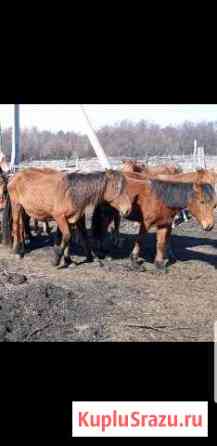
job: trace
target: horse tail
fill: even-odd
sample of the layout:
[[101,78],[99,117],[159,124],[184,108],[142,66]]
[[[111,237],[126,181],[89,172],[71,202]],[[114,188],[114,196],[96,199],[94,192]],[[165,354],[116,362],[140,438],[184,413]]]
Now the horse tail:
[[6,203],[3,212],[2,226],[3,244],[6,245],[12,244],[12,211],[11,200],[9,195],[7,191]]

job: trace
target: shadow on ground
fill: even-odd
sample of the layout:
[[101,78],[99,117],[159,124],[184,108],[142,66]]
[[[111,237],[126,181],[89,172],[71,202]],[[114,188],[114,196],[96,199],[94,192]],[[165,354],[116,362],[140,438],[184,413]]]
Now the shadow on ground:
[[[205,262],[212,266],[217,267],[217,241],[209,238],[192,236],[193,235],[174,234],[171,238],[171,246],[176,256],[177,261],[181,262],[196,261]],[[121,248],[114,247],[109,236],[105,239],[105,252],[112,260],[119,260],[129,258],[130,255],[137,237],[133,234],[120,233],[121,243]],[[32,238],[31,242],[27,250],[27,254],[31,254],[31,252],[39,249],[54,246],[55,234],[54,232],[49,236],[40,234]],[[141,251],[141,257],[147,262],[153,263],[155,252],[156,238],[155,233],[148,233],[144,241]],[[84,252],[79,244],[79,240],[75,241],[76,236],[73,238],[70,249],[71,255],[80,256],[84,256]],[[213,248],[213,253],[199,252],[193,248],[207,246]],[[91,242],[92,249],[95,255],[97,254],[95,250],[94,243],[91,237],[91,234],[89,230],[89,238]]]

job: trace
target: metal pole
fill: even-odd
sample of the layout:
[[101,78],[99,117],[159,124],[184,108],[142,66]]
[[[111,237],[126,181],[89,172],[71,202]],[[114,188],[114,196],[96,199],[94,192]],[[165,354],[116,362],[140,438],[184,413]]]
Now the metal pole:
[[19,165],[20,161],[20,105],[15,103],[14,108],[14,120],[12,130],[12,145],[11,162],[11,166],[10,164],[11,169],[13,169]]
[[83,105],[80,105],[81,109],[82,112],[85,119],[86,128],[86,132],[92,146],[103,168],[108,169],[112,168],[101,145],[92,126],[87,114],[85,110]]

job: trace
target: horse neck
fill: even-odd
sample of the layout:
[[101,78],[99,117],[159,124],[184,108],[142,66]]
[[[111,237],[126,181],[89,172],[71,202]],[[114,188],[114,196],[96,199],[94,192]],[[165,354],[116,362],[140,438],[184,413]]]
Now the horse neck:
[[192,198],[193,190],[193,183],[186,183],[182,182],[176,183],[178,182],[161,181],[157,179],[153,179],[151,182],[151,192],[154,192],[159,200],[163,203],[169,208],[178,210],[183,208],[188,207],[188,204]]
[[[146,178],[142,178],[143,181],[135,181],[139,178],[138,177],[129,178],[131,177],[127,178],[127,191],[131,201],[137,196],[145,193],[147,187],[147,183]],[[138,179],[142,180],[141,179],[141,178]]]
[[89,205],[96,205],[102,201],[103,201],[103,197],[105,193],[107,181],[106,177],[101,175],[96,176],[91,174],[87,175],[83,174],[74,174],[72,175],[68,175],[68,179],[70,183],[70,187],[73,198],[77,207],[85,208]]

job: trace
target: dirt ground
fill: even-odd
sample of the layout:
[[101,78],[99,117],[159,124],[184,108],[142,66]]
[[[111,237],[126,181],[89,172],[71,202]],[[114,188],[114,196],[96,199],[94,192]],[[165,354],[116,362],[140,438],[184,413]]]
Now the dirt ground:
[[153,264],[153,258],[155,250],[155,231],[149,234],[144,245],[145,271],[136,272],[132,270],[129,256],[138,228],[134,224],[124,220],[121,225],[121,248],[113,249],[109,236],[106,243],[111,249],[111,257],[91,263],[83,263],[84,257],[78,244],[72,244],[73,264],[66,268],[62,266],[57,268],[51,265],[53,233],[50,238],[44,235],[34,237],[31,245],[31,249],[21,261],[0,244],[0,341],[89,341],[93,342],[122,341],[213,341],[213,323],[217,318],[217,235],[216,226],[212,232],[206,233],[192,220],[177,227],[173,233],[172,244],[177,257],[177,262],[169,266],[167,273],[156,273]]

